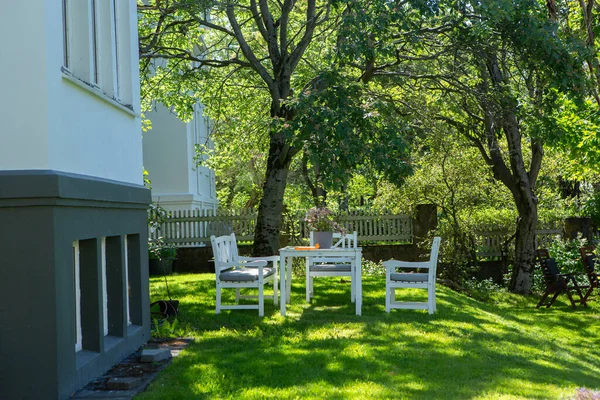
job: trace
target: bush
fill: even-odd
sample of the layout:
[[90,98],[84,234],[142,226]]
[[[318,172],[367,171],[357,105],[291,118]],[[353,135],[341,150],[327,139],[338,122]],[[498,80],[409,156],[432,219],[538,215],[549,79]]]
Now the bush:
[[363,258],[362,263],[362,270],[365,275],[380,276],[385,276],[386,272],[386,270],[384,266],[383,266],[381,262],[377,263],[369,260],[364,260]]
[[464,281],[464,287],[469,295],[473,298],[480,301],[487,302],[491,299],[493,293],[494,293],[506,290],[501,286],[496,283],[490,278],[480,281],[474,278]]
[[166,242],[163,237],[159,237],[158,239],[154,240],[149,240],[148,244],[149,258],[161,260],[166,259],[170,259],[172,260],[176,258],[177,249],[172,243]]

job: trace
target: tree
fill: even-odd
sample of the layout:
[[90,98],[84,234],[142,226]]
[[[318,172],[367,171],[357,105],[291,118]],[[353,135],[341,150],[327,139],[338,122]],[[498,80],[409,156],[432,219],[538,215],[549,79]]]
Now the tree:
[[[329,70],[326,66],[331,59],[341,12],[330,5],[335,2],[311,0],[300,2],[289,0],[279,2],[264,0],[213,2],[208,19],[205,4],[193,1],[157,0],[140,5],[140,56],[144,73],[147,80],[148,96],[175,107],[183,118],[197,95],[213,110],[227,109],[228,120],[223,122],[237,133],[236,142],[244,141],[247,136],[262,135],[258,130],[252,133],[242,131],[247,119],[236,114],[238,105],[246,117],[253,113],[254,117],[268,103],[267,115],[257,122],[268,142],[265,173],[254,240],[254,254],[272,254],[278,247],[284,195],[289,168],[294,157],[302,150],[306,160],[306,167],[318,165],[322,172],[318,190],[340,189],[348,182],[354,168],[369,163],[391,174],[389,159],[403,162],[407,154],[399,118],[386,110],[387,105],[375,93],[356,83],[356,77],[346,75],[335,66]],[[409,168],[394,168],[393,174],[398,181]],[[152,59],[162,60],[159,64],[146,61]],[[234,101],[235,96],[245,100]]]
[[[138,3],[138,9],[142,16],[140,24],[140,56],[143,68],[147,70],[154,66],[146,60],[157,59],[162,60],[162,65],[154,68],[149,85],[156,88],[154,97],[170,105],[178,106],[179,115],[185,116],[185,109],[195,102],[194,96],[181,96],[186,89],[198,92],[198,80],[210,70],[223,67],[229,76],[242,75],[242,79],[252,82],[268,95],[270,104],[269,117],[274,120],[294,120],[295,110],[284,101],[292,95],[292,80],[296,77],[298,65],[320,27],[324,30],[331,29],[324,25],[330,18],[330,7],[327,1],[308,0],[302,3],[289,0],[275,2],[266,0],[201,2],[189,0],[155,0]],[[268,132],[269,143],[262,199],[258,208],[258,216],[254,244],[254,254],[271,254],[278,246],[283,199],[287,175],[292,158],[300,151],[302,147],[292,145],[285,133],[271,125]],[[144,71],[143,76],[150,77],[149,73]]]
[[[483,161],[489,166],[495,178],[509,189],[518,212],[515,245],[515,260],[511,282],[512,292],[529,293],[535,261],[535,230],[538,218],[538,209],[535,188],[543,157],[543,142],[548,132],[529,128],[553,125],[548,121],[557,115],[552,112],[557,93],[584,94],[584,83],[581,78],[581,58],[555,35],[557,27],[547,19],[547,9],[534,1],[522,2],[496,0],[477,3],[416,1],[399,3],[381,1],[378,8],[372,6],[372,2],[352,2],[353,11],[349,15],[347,52],[349,61],[362,70],[363,81],[378,80],[389,85],[399,85],[406,91],[410,88],[425,96],[428,113],[419,108],[416,118],[423,116],[445,122],[466,137],[479,151]],[[356,58],[356,48],[363,56],[361,60]],[[530,120],[541,120],[547,123],[535,124]],[[353,33],[358,25],[361,33]]]

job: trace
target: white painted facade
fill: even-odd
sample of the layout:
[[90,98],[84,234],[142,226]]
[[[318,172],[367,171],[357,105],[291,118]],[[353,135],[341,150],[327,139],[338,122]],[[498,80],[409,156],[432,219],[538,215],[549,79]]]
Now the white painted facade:
[[182,122],[177,116],[164,106],[157,104],[155,110],[145,115],[152,121],[152,129],[144,133],[143,143],[144,161],[144,166],[148,172],[151,183],[152,199],[168,211],[204,209],[216,210],[218,203],[216,192],[215,177],[214,171],[204,166],[196,166],[196,145],[205,145],[209,137],[211,126],[210,119],[203,115],[203,105],[197,104],[195,108],[193,119],[187,123]]
[[[2,92],[0,99],[0,118],[2,125],[0,132],[0,170],[53,170],[86,175],[135,184],[143,184],[142,139],[139,114],[139,86],[137,44],[136,2],[121,0],[67,0],[28,0],[4,2],[1,16],[0,35],[6,39],[0,49],[0,85]],[[98,13],[96,24],[96,42],[81,30],[90,13],[89,7],[97,7]],[[86,62],[88,67],[96,67],[103,86],[90,85],[81,66]],[[68,35],[63,35],[63,3],[68,6],[65,19]],[[106,90],[111,79],[118,83],[118,90]],[[98,58],[95,64],[86,59],[87,54]],[[15,15],[27,16],[27,19],[9,17]],[[96,43],[97,51],[91,51],[92,43]],[[115,67],[111,68],[111,49]],[[69,52],[72,65],[67,65]]]

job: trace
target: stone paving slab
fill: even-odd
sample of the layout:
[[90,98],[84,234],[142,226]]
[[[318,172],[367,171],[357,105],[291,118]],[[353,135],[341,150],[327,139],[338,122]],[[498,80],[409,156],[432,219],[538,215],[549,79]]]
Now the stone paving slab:
[[[130,400],[139,393],[143,392],[162,370],[170,365],[172,358],[179,355],[180,351],[186,348],[193,340],[192,338],[180,338],[173,342],[150,341],[144,348],[139,349],[114,367],[106,374],[89,383],[81,389],[74,393],[71,398],[73,400],[98,400],[102,399],[111,400]],[[150,363],[142,363],[140,360],[142,351],[150,349],[155,350],[167,350],[168,356],[161,361]],[[146,368],[151,364],[154,370],[145,373],[141,376],[130,377],[126,376],[111,376],[111,374],[118,374],[120,370],[126,369],[140,365]],[[123,384],[123,390],[115,390],[107,384],[112,381]]]
[[157,349],[143,349],[141,353],[140,360],[141,362],[145,362],[150,363],[162,361],[168,359],[172,357],[170,349],[166,348],[161,348]]

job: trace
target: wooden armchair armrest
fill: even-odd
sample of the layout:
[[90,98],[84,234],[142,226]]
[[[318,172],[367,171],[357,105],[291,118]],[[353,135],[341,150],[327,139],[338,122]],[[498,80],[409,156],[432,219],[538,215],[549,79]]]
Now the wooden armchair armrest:
[[261,261],[268,262],[272,262],[274,267],[277,267],[278,264],[280,259],[278,255],[272,255],[274,256],[254,257],[240,256],[237,258],[241,261],[243,261],[247,264],[249,262],[254,262]]
[[238,264],[239,265],[243,267],[264,267],[267,265],[267,261],[265,260],[255,260],[251,261],[239,260],[242,261],[246,261]]

